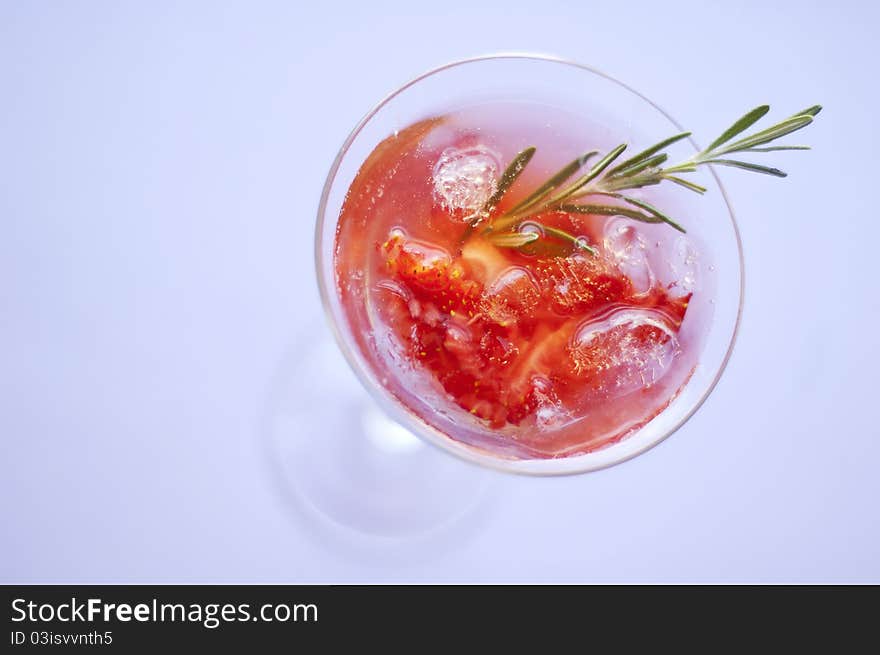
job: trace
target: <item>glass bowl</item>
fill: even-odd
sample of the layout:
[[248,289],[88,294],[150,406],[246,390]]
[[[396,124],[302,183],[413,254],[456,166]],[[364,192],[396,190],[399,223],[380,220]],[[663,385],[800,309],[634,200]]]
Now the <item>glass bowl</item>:
[[[614,126],[615,133],[631,134],[635,152],[683,129],[681,125],[651,100],[625,84],[590,67],[550,56],[520,54],[497,54],[453,62],[430,71],[405,84],[382,100],[354,127],[333,162],[324,185],[317,216],[315,254],[319,289],[327,318],[347,362],[384,413],[422,439],[469,462],[508,472],[537,475],[575,474],[598,470],[627,460],[656,445],[677,430],[694,414],[715,387],[731,354],[741,315],[743,292],[743,268],[741,242],[730,203],[718,177],[710,168],[691,178],[709,188],[703,197],[683,190],[676,196],[676,214],[688,222],[688,231],[700,244],[701,257],[710,264],[701,272],[707,276],[704,287],[710,295],[711,313],[696,367],[689,380],[665,409],[650,421],[621,440],[588,453],[548,459],[513,459],[454,440],[413,413],[381,384],[353,340],[335,287],[334,250],[337,222],[345,195],[360,167],[377,144],[390,135],[422,119],[467,103],[515,99],[543,102],[581,114],[593,124]],[[688,139],[683,149],[701,150],[693,140]]]

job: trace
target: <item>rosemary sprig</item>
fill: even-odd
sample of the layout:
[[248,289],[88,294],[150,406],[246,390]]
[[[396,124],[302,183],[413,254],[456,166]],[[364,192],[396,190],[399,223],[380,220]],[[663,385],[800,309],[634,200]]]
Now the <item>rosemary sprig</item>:
[[569,163],[554,175],[529,196],[509,211],[512,213],[517,213],[535,204],[567,180],[575,173],[594,155],[598,152],[594,150],[585,154]]
[[[667,181],[700,194],[706,193],[706,188],[680,176],[697,171],[703,165],[716,164],[785,178],[786,173],[776,168],[744,160],[739,157],[742,153],[763,153],[788,150],[809,150],[805,145],[766,145],[809,125],[821,110],[821,105],[811,106],[771,126],[744,137],[740,136],[769,112],[769,105],[761,105],[741,116],[702,151],[674,165],[665,166],[668,159],[666,148],[690,136],[690,132],[675,134],[612,166],[628,146],[623,144],[613,148],[580,177],[565,185],[598,151],[590,151],[569,163],[521,201],[489,221],[482,231],[498,247],[533,247],[540,238],[549,236],[571,243],[574,247],[596,253],[584,240],[559,229],[537,223],[529,217],[553,211],[604,216],[619,216],[646,223],[666,223],[678,231],[686,232],[682,226],[660,209],[644,201],[620,192],[658,184]],[[476,225],[489,218],[504,196],[534,156],[536,148],[530,147],[517,154],[502,175],[496,191],[470,223],[469,234]],[[596,195],[620,202],[614,203],[581,202]],[[521,231],[525,223],[535,226],[537,230]]]
[[483,214],[488,215],[495,207],[509,188],[522,172],[536,152],[536,147],[529,147],[517,154],[502,174],[495,193],[488,199],[478,214],[479,215]]
[[623,174],[625,173],[632,174],[635,169],[640,169],[645,163],[655,161],[665,161],[667,154],[656,155],[659,151],[681,140],[690,136],[691,132],[684,132],[668,138],[652,146],[608,171],[608,175]]

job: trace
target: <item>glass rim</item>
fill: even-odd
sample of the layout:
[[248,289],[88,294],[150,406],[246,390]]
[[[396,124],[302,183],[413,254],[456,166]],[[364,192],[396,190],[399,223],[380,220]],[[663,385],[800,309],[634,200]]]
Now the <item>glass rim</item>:
[[[451,61],[431,69],[409,80],[388,94],[367,111],[342,143],[328,171],[318,205],[314,248],[315,268],[324,315],[349,367],[374,401],[385,411],[390,403],[394,408],[392,420],[406,419],[405,428],[410,419],[416,421],[424,430],[410,430],[422,441],[471,464],[507,473],[538,477],[551,477],[575,475],[602,470],[624,463],[654,448],[678,431],[701,407],[715,389],[731,358],[741,326],[745,294],[745,265],[741,236],[735,214],[727,192],[713,165],[706,166],[719,190],[728,213],[736,244],[739,273],[739,300],[729,343],[714,377],[691,407],[669,428],[658,437],[611,461],[589,463],[590,457],[629,439],[631,435],[624,436],[622,440],[596,450],[566,457],[545,459],[537,458],[510,459],[493,455],[490,451],[457,441],[432,426],[404,407],[401,401],[389,394],[366,375],[337,323],[330,304],[330,291],[325,283],[322,266],[325,258],[322,248],[327,207],[331,191],[342,163],[350,148],[366,125],[391,101],[422,80],[451,69],[470,64],[496,60],[525,60],[569,66],[600,77],[635,95],[662,115],[681,132],[686,131],[681,124],[662,107],[634,88],[597,68],[555,55],[515,51],[485,54]],[[698,153],[701,149],[691,135],[685,139]],[[542,466],[536,470],[529,469],[551,461],[557,469]]]

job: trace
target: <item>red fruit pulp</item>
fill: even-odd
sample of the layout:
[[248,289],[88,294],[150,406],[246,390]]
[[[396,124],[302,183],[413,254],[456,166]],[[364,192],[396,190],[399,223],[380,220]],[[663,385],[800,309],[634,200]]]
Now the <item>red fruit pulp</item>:
[[[512,206],[579,152],[609,145],[579,130],[570,118],[544,107],[484,106],[418,122],[380,143],[364,163],[349,190],[338,222],[335,258],[338,290],[350,332],[374,377],[410,411],[448,437],[503,457],[532,458],[561,457],[591,451],[619,440],[660,413],[685,384],[696,362],[702,329],[681,330],[685,321],[702,321],[691,309],[698,271],[690,242],[667,226],[636,224],[626,219],[554,212],[538,217],[540,223],[582,237],[599,251],[596,256],[546,234],[539,248],[498,248],[477,231],[467,231],[465,218],[493,192],[501,170],[520,149],[533,144],[538,148],[534,160],[503,198],[496,213]],[[689,253],[687,261],[668,265],[684,249]]]

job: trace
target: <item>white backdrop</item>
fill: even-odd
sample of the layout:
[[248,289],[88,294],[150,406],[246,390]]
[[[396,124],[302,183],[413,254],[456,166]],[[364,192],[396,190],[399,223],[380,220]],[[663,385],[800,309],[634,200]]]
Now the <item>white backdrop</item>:
[[[878,344],[876,167],[869,159],[880,146],[875,122],[878,9],[870,2],[837,2],[471,2],[448,0],[423,10],[422,3],[160,2],[0,3],[0,394],[1,582],[368,582],[373,581],[880,582],[879,430],[875,414]],[[720,171],[740,221],[746,258],[746,304],[740,340],[720,385],[697,415],[669,440],[629,463],[598,473],[558,480],[492,476],[490,498],[465,523],[448,533],[405,543],[358,539],[303,516],[280,488],[261,429],[273,380],[303,330],[321,317],[311,259],[314,216],[325,173],[348,130],[379,98],[416,74],[452,59],[501,50],[547,52],[603,69],[650,96],[698,135],[713,135],[743,110],[768,101],[781,117],[819,101],[826,109],[802,138],[816,149],[774,158],[791,176],[783,181],[726,169]]]

